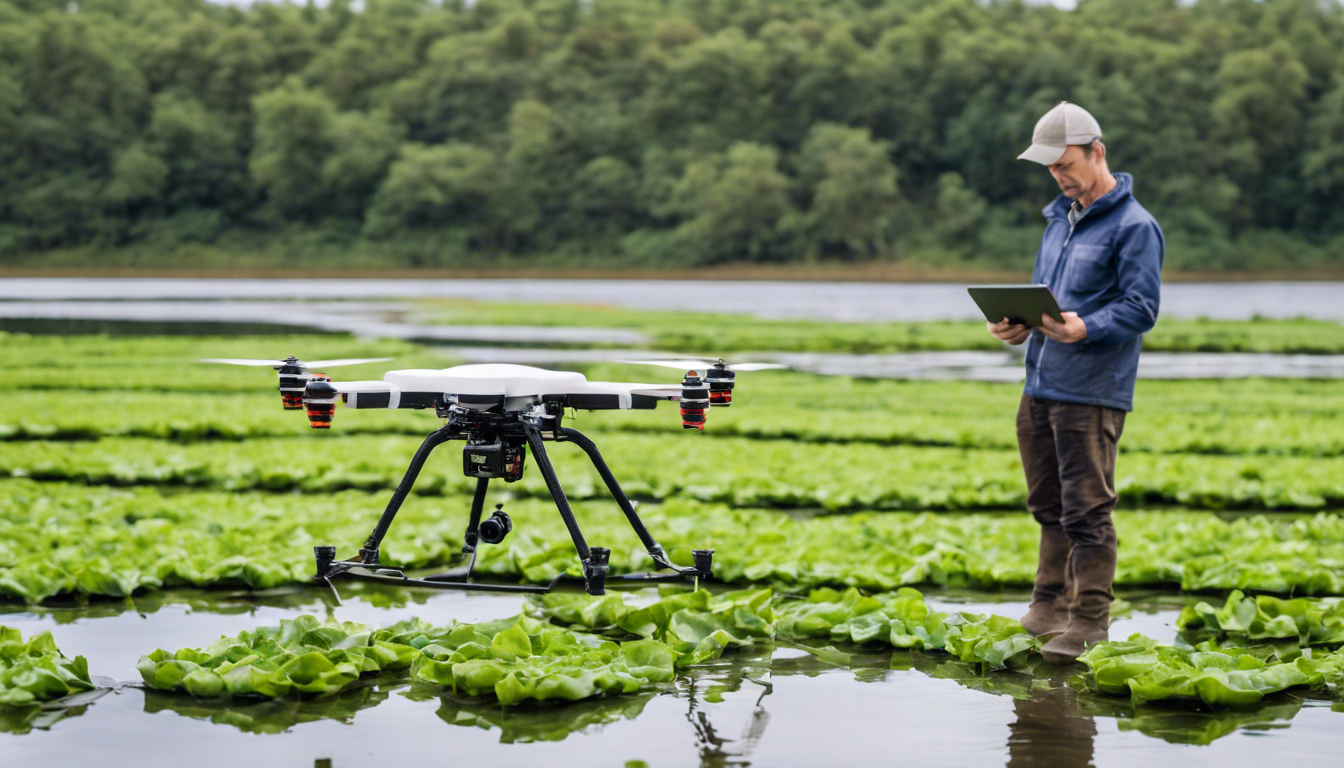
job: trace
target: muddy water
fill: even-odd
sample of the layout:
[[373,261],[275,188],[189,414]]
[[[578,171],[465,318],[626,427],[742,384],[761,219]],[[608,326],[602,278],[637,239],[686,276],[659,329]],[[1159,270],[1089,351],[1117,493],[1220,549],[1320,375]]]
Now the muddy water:
[[[4,765],[86,765],[108,760],[140,766],[333,765],[472,765],[620,766],[636,760],[651,766],[981,765],[1210,766],[1247,766],[1318,758],[1322,766],[1338,755],[1344,713],[1331,711],[1330,702],[1296,694],[1281,695],[1250,712],[1206,712],[1156,707],[1134,710],[1124,701],[1079,694],[1068,683],[1074,672],[982,674],[941,655],[857,649],[848,667],[830,666],[799,650],[778,647],[735,652],[684,677],[662,692],[561,705],[526,706],[510,710],[399,681],[361,688],[330,699],[219,706],[127,686],[29,727],[9,722],[0,742]],[[390,605],[387,593],[373,591],[347,597],[345,605],[333,608],[310,590],[251,598],[174,592],[165,601],[37,611],[0,608],[0,622],[30,632],[51,629],[66,654],[87,656],[92,672],[122,681],[138,680],[133,664],[139,655],[153,649],[204,645],[217,637],[305,613],[383,624],[414,615],[439,623],[509,616],[521,607],[518,597],[447,593],[415,596],[418,602]],[[1114,623],[1113,637],[1140,631],[1166,640],[1184,598],[1134,594],[1135,613]],[[964,593],[929,597],[939,608],[1019,615],[1023,600]]]

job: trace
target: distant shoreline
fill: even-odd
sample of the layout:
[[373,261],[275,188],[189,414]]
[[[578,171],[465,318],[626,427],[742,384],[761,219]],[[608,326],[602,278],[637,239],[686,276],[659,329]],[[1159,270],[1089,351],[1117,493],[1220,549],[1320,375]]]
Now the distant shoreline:
[[[352,279],[484,279],[615,280],[812,281],[916,283],[1019,283],[1029,281],[1029,275],[1015,271],[967,270],[963,271],[890,265],[818,266],[731,265],[708,268],[676,270],[656,269],[589,269],[535,268],[468,270],[436,268],[380,270],[376,269],[140,268],[74,268],[0,267],[0,278],[87,278]],[[1272,271],[1190,271],[1164,272],[1163,280],[1176,283],[1201,282],[1224,283],[1268,281],[1291,282],[1344,281],[1344,266],[1333,269],[1276,270]]]

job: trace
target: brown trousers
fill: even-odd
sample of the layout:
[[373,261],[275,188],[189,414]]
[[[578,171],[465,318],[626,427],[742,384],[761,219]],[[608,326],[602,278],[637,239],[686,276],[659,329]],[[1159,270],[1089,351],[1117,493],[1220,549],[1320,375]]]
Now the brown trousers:
[[1023,394],[1017,417],[1018,444],[1028,487],[1027,508],[1043,527],[1061,526],[1072,546],[1115,546],[1116,536],[1111,514],[1117,500],[1114,477],[1118,443],[1127,413],[1118,409],[1040,399]]

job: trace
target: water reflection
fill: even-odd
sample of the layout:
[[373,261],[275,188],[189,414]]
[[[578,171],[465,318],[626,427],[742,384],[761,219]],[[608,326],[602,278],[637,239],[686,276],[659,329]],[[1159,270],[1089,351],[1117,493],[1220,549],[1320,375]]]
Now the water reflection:
[[[686,719],[694,733],[701,766],[705,768],[719,768],[750,765],[750,757],[763,736],[770,720],[764,699],[775,690],[770,678],[774,673],[774,648],[769,646],[756,646],[743,649],[727,658],[722,658],[699,667],[686,676],[678,687],[677,696],[687,700]],[[742,692],[746,687],[755,695],[749,713],[741,727],[737,738],[728,737],[727,723],[716,724],[717,704],[724,702],[725,694]]]
[[1040,685],[1034,679],[1025,696],[1014,697],[1015,722],[1009,724],[1010,732],[1007,745],[1009,756],[1007,764],[1011,768],[1035,768],[1039,766],[1091,766],[1097,729],[1094,718],[1085,712],[1079,704],[1079,693],[1066,684],[1071,671],[1067,670],[1054,674]]
[[1206,745],[1239,731],[1262,731],[1289,729],[1289,721],[1300,712],[1306,699],[1301,692],[1290,691],[1267,699],[1256,707],[1242,710],[1193,709],[1178,705],[1148,704],[1133,706],[1126,701],[1097,696],[1080,695],[1076,701],[1083,711],[1099,716],[1116,718],[1119,731],[1135,731],[1171,744]]
[[82,716],[94,702],[111,691],[111,687],[104,687],[99,689],[83,692],[52,701],[28,705],[0,705],[0,732],[20,735],[29,733],[34,730],[48,730],[57,723],[67,718]]
[[390,683],[371,683],[353,688],[332,696],[317,698],[286,698],[260,701],[235,700],[223,701],[198,700],[185,695],[145,689],[144,712],[150,714],[169,712],[190,718],[234,727],[246,733],[265,734],[283,733],[300,724],[328,720],[352,723],[357,712],[379,705],[388,698],[391,689],[405,684],[394,681]]
[[563,740],[574,733],[591,729],[622,720],[632,720],[641,714],[648,703],[659,694],[649,693],[586,700],[577,702],[546,702],[504,709],[496,703],[446,694],[416,685],[402,695],[416,701],[424,701],[439,697],[441,704],[435,715],[450,725],[499,730],[499,743],[526,743]]

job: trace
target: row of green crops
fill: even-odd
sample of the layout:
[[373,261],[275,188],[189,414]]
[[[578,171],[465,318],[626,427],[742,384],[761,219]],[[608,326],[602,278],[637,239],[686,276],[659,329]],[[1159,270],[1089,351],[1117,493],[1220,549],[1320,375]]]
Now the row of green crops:
[[[579,700],[605,694],[631,693],[673,681],[675,670],[718,658],[726,650],[775,639],[791,642],[820,638],[949,653],[961,660],[996,668],[1022,659],[1040,645],[1015,621],[1001,617],[933,612],[914,589],[869,598],[852,589],[842,595],[832,590],[814,591],[804,600],[777,600],[768,588],[712,595],[706,590],[673,592],[655,599],[618,593],[596,601],[584,595],[548,595],[532,603],[538,619],[528,615],[437,629],[412,619],[381,630],[349,623],[322,623],[311,615],[219,640],[203,649],[155,650],[136,665],[147,685],[158,690],[180,690],[199,698],[275,698],[293,694],[328,696],[355,685],[361,676],[408,669],[411,680],[474,696],[493,695],[504,706],[528,700]],[[826,660],[844,660],[844,651],[800,645]]]
[[388,363],[376,363],[332,369],[331,373],[344,380],[378,379],[390,368],[442,368],[455,363],[437,350],[398,340],[362,340],[340,335],[116,337],[101,336],[36,336],[0,333],[0,389],[191,391],[207,393],[260,391],[277,386],[273,369],[197,363],[202,358],[284,358],[292,354],[306,360],[392,357]]
[[[657,348],[690,352],[721,353],[726,350],[760,350],[862,353],[983,349],[1002,349],[1002,344],[988,335],[982,322],[857,323],[764,319],[745,315],[635,310],[601,305],[559,305],[429,300],[417,302],[417,321],[432,324],[461,325],[526,325],[624,328],[643,332]],[[1236,321],[1163,319],[1145,337],[1145,349],[1190,352],[1266,352],[1312,354],[1336,354],[1344,352],[1344,324],[1310,319]]]
[[1198,642],[1209,640],[1243,642],[1266,642],[1289,641],[1304,646],[1320,646],[1337,647],[1344,644],[1344,603],[1338,598],[1311,599],[1301,598],[1287,600],[1265,595],[1250,597],[1235,589],[1227,597],[1222,607],[1216,608],[1205,601],[1186,607],[1178,618],[1177,627],[1187,640]]
[[[9,335],[0,346],[0,389],[57,389],[49,394],[12,392],[13,404],[0,419],[0,437],[73,438],[125,435],[187,439],[293,434],[304,429],[301,415],[280,412],[272,370],[195,364],[197,358],[303,354],[309,358],[391,356],[390,362],[332,370],[343,380],[378,378],[389,368],[448,366],[450,359],[401,341],[368,342],[339,337],[185,337],[177,338],[33,337]],[[870,381],[789,373],[743,376],[734,408],[713,410],[709,428],[716,433],[816,441],[863,441],[1010,448],[1015,444],[1012,422],[1020,392],[1019,385],[960,382]],[[1121,450],[1165,452],[1344,454],[1344,404],[1333,381],[1140,381],[1136,396],[1137,411],[1130,419]],[[433,416],[366,411],[338,414],[337,430],[415,433],[425,431]],[[668,430],[676,421],[666,407],[654,412],[581,414],[580,423],[600,424],[609,429]],[[590,379],[672,380],[645,366],[589,366]],[[128,391],[184,392],[182,397],[155,396],[138,399]]]
[[[649,499],[690,498],[745,507],[815,508],[833,512],[861,510],[961,510],[1023,508],[1026,492],[1018,451],[854,444],[798,444],[708,435],[607,433],[597,437],[599,446],[627,495]],[[395,488],[421,441],[412,436],[348,436],[325,434],[310,439],[258,438],[243,442],[183,444],[140,438],[115,438],[91,442],[0,442],[0,475],[95,484],[183,486],[235,490],[327,492],[349,489],[379,490]],[[1116,489],[1124,503],[1143,505],[1175,504],[1208,509],[1319,510],[1344,506],[1344,457],[1220,456],[1189,454],[1133,454],[1124,456],[1116,470]],[[548,449],[567,494],[576,499],[608,498],[608,491],[588,459],[578,447],[552,444]],[[476,481],[461,475],[457,444],[449,442],[436,453],[414,489],[423,496],[470,493]],[[508,489],[517,496],[549,496],[543,478],[535,469]]]
[[[529,613],[507,619],[435,629],[413,619],[381,630],[353,624],[323,623],[310,616],[222,639],[203,649],[155,650],[136,665],[149,687],[184,692],[196,697],[275,698],[291,694],[332,695],[357,683],[361,676],[408,669],[412,680],[472,696],[493,696],[506,707],[530,700],[574,700],[651,689],[672,681],[677,670],[718,658],[725,650],[773,641],[800,646],[828,663],[847,664],[851,654],[834,646],[817,647],[807,641],[831,641],[847,647],[862,646],[942,652],[986,670],[1008,666],[1032,670],[1040,644],[1015,621],[1000,616],[937,612],[928,607],[922,593],[909,589],[869,596],[851,588],[843,593],[816,589],[801,599],[780,599],[764,588],[712,595],[705,591],[665,593],[654,600],[643,594],[581,595],[547,595],[530,599]],[[1127,640],[1101,643],[1083,656],[1088,687],[1103,694],[1128,695],[1136,703],[1155,700],[1192,701],[1214,706],[1244,707],[1259,703],[1265,696],[1291,688],[1328,688],[1338,694],[1344,678],[1344,655],[1294,646],[1195,647],[1167,646],[1137,634]]]
[[1162,645],[1142,635],[1135,635],[1127,640],[1104,643],[1084,654],[1079,660],[1089,667],[1088,684],[1093,690],[1106,694],[1130,696],[1134,703],[1153,701],[1191,702],[1223,707],[1245,707],[1257,704],[1267,695],[1292,688],[1306,687],[1315,688],[1329,687],[1338,695],[1344,678],[1344,653],[1311,654],[1294,648],[1291,654],[1278,647],[1183,648]]
[[[312,573],[312,545],[336,544],[339,557],[349,557],[366,538],[383,507],[387,495],[346,492],[320,496],[190,491],[164,496],[152,488],[114,489],[3,479],[0,494],[0,595],[36,603],[60,595],[122,597],[152,588],[227,586],[266,588],[306,581]],[[1034,577],[1038,528],[1027,514],[865,513],[797,519],[780,512],[676,501],[639,508],[649,529],[677,562],[690,563],[692,548],[715,547],[715,578],[732,584],[849,585],[884,591],[907,585],[1028,586]],[[1226,522],[1207,513],[1169,511],[1116,513],[1121,542],[1117,581],[1124,585],[1162,585],[1194,590],[1242,589],[1273,593],[1344,594],[1344,518],[1329,513],[1292,521],[1250,516]],[[501,545],[481,547],[476,568],[483,575],[538,582],[578,569],[573,544],[548,498],[508,502],[516,528]],[[445,565],[459,555],[470,497],[410,497],[383,545],[384,561],[413,568]],[[616,572],[646,571],[651,563],[614,502],[583,502],[575,507],[588,543],[611,548]]]
[[[848,664],[849,654],[833,646],[817,647],[811,641],[942,652],[986,670],[1006,666],[1032,669],[1040,642],[1024,632],[1018,622],[1000,616],[934,612],[918,591],[908,589],[868,596],[854,590],[815,589],[802,599],[779,598],[766,588],[712,595],[705,590],[613,594],[600,598],[562,593],[533,597],[525,614],[495,621],[435,628],[413,619],[380,629],[306,616],[224,638],[201,649],[157,650],[141,658],[136,667],[149,688],[185,692],[197,698],[269,699],[295,695],[323,698],[351,688],[367,677],[406,670],[412,680],[473,696],[493,696],[503,705],[550,699],[574,701],[606,694],[631,693],[671,682],[677,670],[717,658],[726,650],[772,640],[796,645],[831,663]],[[1339,647],[1337,601],[1255,601],[1235,594],[1224,607],[1227,614],[1270,613],[1281,607],[1300,620],[1302,644],[1277,642],[1219,645],[1167,646],[1141,636],[1099,644],[1083,656],[1089,688],[1100,693],[1129,695],[1135,703],[1156,700],[1199,701],[1212,706],[1246,707],[1269,695],[1293,687],[1330,688],[1337,694],[1344,679],[1344,655],[1327,651]],[[62,656],[49,632],[24,641],[16,630],[0,627],[0,705],[28,705],[94,689],[85,660]]]
[[[868,442],[930,446],[1016,449],[1015,419],[1022,392],[1021,385],[971,382],[866,380],[787,373],[743,374],[731,407],[710,410],[707,433],[814,442]],[[1121,452],[1302,455],[1311,456],[1344,456],[1344,402],[1338,381],[1242,379],[1238,380],[1138,381],[1133,412],[1127,419],[1120,446]],[[669,413],[636,412],[580,414],[580,424],[600,424],[605,429],[665,432],[669,426]],[[592,379],[643,380],[633,367],[597,366],[587,372]]]
[[[585,595],[549,594],[528,599],[535,613],[549,621],[607,635],[650,637],[692,652],[692,659],[702,655],[705,641],[712,641],[711,648],[740,644],[740,636],[769,637],[789,642],[826,641],[854,644],[870,643],[900,649],[944,651],[962,661],[994,668],[1023,662],[1027,653],[1040,647],[1040,641],[1025,632],[1018,621],[998,616],[937,612],[928,607],[922,594],[910,588],[868,596],[851,587],[842,593],[830,588],[811,590],[804,599],[785,599],[772,604],[770,590],[741,592],[710,599],[705,592],[673,594],[647,606],[625,594],[612,594],[595,599]],[[805,649],[824,659],[844,658],[841,650],[803,645]],[[688,644],[687,637],[703,637],[698,645]]]
[[[1014,420],[1021,389],[1017,384],[864,380],[796,374],[776,374],[743,380],[732,408],[711,410],[708,431],[714,435],[812,442],[860,442],[925,446],[1016,449]],[[1255,379],[1221,381],[1139,382],[1137,412],[1129,418],[1120,448],[1124,452],[1297,455],[1326,457],[1344,455],[1344,401],[1335,382]],[[0,417],[0,439],[86,439],[127,436],[189,441],[302,435],[311,432],[302,413],[281,411],[271,370],[250,370],[253,393],[213,391],[208,387],[152,394],[134,390],[50,391],[18,390],[6,394],[6,413]],[[432,412],[338,409],[333,431],[342,434],[426,434],[439,424]],[[654,411],[576,413],[570,421],[581,428],[671,434],[678,430],[675,408],[665,403]],[[591,372],[604,379],[641,380],[650,371],[605,365]]]
[[[339,369],[338,377],[350,380],[380,377],[388,368],[445,367],[453,363],[440,352],[400,340],[361,340],[339,335],[115,337],[101,336],[35,336],[0,332],[0,389],[128,389],[158,391],[251,391],[261,382],[270,383],[271,371],[196,364],[197,359],[218,357],[281,358],[291,354],[310,360],[356,357],[391,357],[389,364],[373,364]],[[741,335],[692,321],[663,325],[656,319],[640,329],[652,332],[656,349],[711,352],[720,355],[742,350],[843,352],[847,353],[975,349],[994,351],[1006,348],[988,336],[979,324],[911,324],[781,323],[771,331]],[[1144,341],[1148,351],[1344,353],[1344,324],[1308,320],[1235,322],[1164,320]],[[562,309],[567,326],[580,316],[584,325],[600,324],[602,312]],[[703,336],[705,344],[679,341],[689,328],[691,336]],[[636,380],[653,377],[646,368]],[[515,316],[509,324],[522,322]]]

